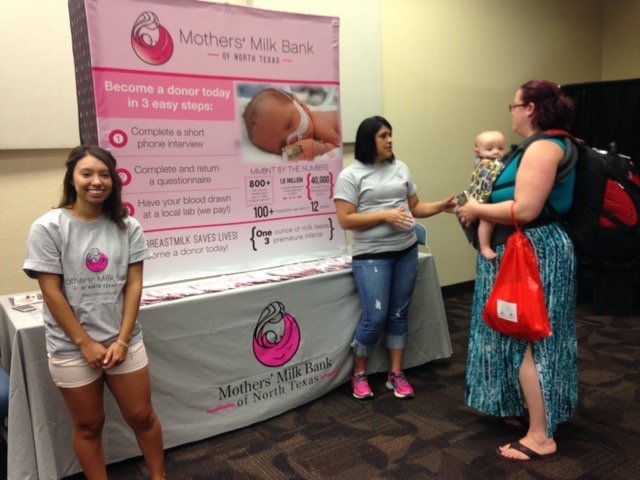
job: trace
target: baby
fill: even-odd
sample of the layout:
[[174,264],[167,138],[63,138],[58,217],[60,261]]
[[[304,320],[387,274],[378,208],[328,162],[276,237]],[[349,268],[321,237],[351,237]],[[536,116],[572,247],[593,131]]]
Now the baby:
[[264,151],[280,155],[286,160],[313,160],[316,156],[321,155],[341,145],[340,119],[337,111],[311,111],[308,106],[291,93],[275,88],[265,88],[256,94],[247,105],[244,111],[243,116],[250,141],[256,146]]
[[[505,136],[500,131],[484,131],[477,135],[475,142],[474,152],[476,156],[474,163],[474,168],[467,194],[481,203],[485,203],[489,198],[491,194],[493,183],[503,168],[501,157],[505,154],[506,144]],[[489,260],[495,259],[497,255],[490,245],[494,227],[494,223],[487,220],[480,220],[478,227],[478,241],[480,253]]]

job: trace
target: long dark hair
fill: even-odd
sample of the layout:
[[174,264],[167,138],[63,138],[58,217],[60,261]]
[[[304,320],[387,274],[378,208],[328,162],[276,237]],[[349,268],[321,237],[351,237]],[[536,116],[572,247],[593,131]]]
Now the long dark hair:
[[66,171],[63,182],[63,192],[58,207],[61,208],[70,208],[77,201],[77,193],[73,183],[73,175],[75,167],[79,161],[89,155],[94,157],[101,161],[107,166],[112,182],[112,192],[102,205],[102,211],[107,217],[121,228],[126,228],[124,220],[128,215],[128,211],[123,205],[121,196],[122,188],[122,181],[116,171],[117,161],[110,152],[100,147],[81,145],[71,150],[65,163]]
[[522,102],[525,104],[532,103],[536,106],[532,119],[532,126],[540,130],[557,129],[562,129],[567,130],[570,128],[575,109],[574,103],[572,99],[563,93],[559,86],[552,82],[545,80],[531,80],[520,87]]
[[[375,136],[384,125],[392,131],[391,125],[383,116],[373,116],[363,120],[360,124],[356,132],[355,149],[355,158],[361,162],[367,164],[374,164],[377,157],[377,150]],[[396,158],[392,155],[391,159]]]

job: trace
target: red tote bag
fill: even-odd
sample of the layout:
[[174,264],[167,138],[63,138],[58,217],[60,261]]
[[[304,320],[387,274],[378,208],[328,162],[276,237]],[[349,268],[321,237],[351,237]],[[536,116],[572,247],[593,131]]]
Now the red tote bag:
[[552,332],[544,297],[544,291],[540,276],[536,254],[529,240],[515,221],[512,204],[511,213],[512,219],[517,231],[509,237],[506,244],[505,251],[492,292],[485,306],[483,318],[486,324],[499,333],[519,339],[534,342],[538,341],[550,336]]

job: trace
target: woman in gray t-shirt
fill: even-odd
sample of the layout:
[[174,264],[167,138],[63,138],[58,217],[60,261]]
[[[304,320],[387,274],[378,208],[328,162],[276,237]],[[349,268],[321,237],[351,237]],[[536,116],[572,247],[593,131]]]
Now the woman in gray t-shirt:
[[73,423],[73,447],[82,470],[88,478],[107,478],[104,452],[101,437],[104,420],[103,392],[105,383],[116,399],[124,418],[133,430],[153,480],[165,479],[162,429],[151,403],[151,389],[147,357],[137,319],[142,289],[143,260],[150,256],[139,223],[127,214],[121,199],[121,181],[116,171],[116,161],[109,152],[101,148],[80,146],[72,150],[67,160],[60,207],[47,213],[34,222],[30,231],[24,270],[31,277],[37,279],[44,298],[44,320],[50,373],[65,401]]
[[386,346],[389,352],[390,368],[386,385],[399,398],[414,397],[414,391],[402,372],[402,368],[408,328],[408,311],[416,279],[418,252],[414,218],[426,218],[444,211],[451,213],[455,205],[454,196],[435,202],[420,202],[408,167],[394,157],[392,146],[392,128],[387,120],[379,116],[364,119],[356,132],[355,161],[339,174],[334,198],[339,222],[343,229],[353,231],[352,252],[352,270],[362,305],[362,316],[356,328],[351,346],[354,354],[354,369],[352,379],[353,396],[359,399],[374,396],[366,377],[367,360],[384,331]]

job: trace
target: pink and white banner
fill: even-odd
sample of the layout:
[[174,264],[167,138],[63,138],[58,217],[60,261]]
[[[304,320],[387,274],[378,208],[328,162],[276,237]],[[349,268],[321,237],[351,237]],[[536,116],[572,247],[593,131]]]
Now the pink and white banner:
[[82,143],[94,143],[110,150],[118,161],[124,199],[131,214],[141,222],[154,257],[145,264],[145,285],[267,267],[345,254],[345,236],[337,222],[332,198],[336,178],[342,167],[338,46],[338,18],[292,14],[190,0],[69,0]]

